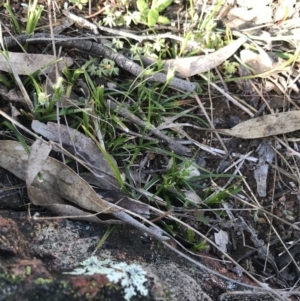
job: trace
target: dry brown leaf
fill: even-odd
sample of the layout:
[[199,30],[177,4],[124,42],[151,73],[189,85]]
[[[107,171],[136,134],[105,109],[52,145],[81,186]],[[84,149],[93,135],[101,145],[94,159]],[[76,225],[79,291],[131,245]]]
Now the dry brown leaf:
[[56,123],[49,122],[46,124],[40,122],[35,119],[32,123],[32,129],[36,132],[42,135],[51,141],[60,142],[60,138],[61,139],[63,146],[71,153],[78,156],[85,161],[91,170],[93,170],[98,179],[97,185],[105,189],[109,189],[118,190],[120,186],[117,180],[115,179],[114,174],[109,164],[96,145],[92,140],[76,130],[63,125],[58,126]]
[[[101,212],[109,213],[114,211],[109,207],[107,203],[100,198],[87,182],[77,175],[74,171],[69,168],[62,168],[62,164],[64,166],[61,162],[55,160],[57,165],[56,182],[57,186],[59,189],[61,197],[72,202],[80,207],[93,212]],[[51,161],[51,166],[53,163]]]
[[58,190],[54,189],[50,190],[43,186],[46,186],[38,183],[33,183],[33,185],[27,187],[27,191],[29,199],[30,199],[31,203],[37,206],[42,206],[47,208],[51,210],[53,205],[60,204],[58,205],[63,205],[67,204],[60,196]]
[[258,6],[254,4],[254,7],[249,9],[248,7],[240,7],[234,6],[228,13],[224,22],[226,26],[230,27],[230,29],[241,29],[250,27],[261,24],[272,22],[272,8],[268,6],[264,5]]
[[266,197],[267,193],[267,179],[269,167],[273,160],[274,156],[274,150],[271,145],[270,141],[265,141],[261,142],[257,149],[258,154],[259,156],[259,160],[254,171],[254,177],[256,181],[257,185],[257,191],[259,196],[262,197]]
[[174,69],[178,72],[185,77],[189,77],[201,73],[208,71],[218,66],[235,53],[237,50],[246,40],[245,38],[239,38],[239,39],[224,47],[210,54],[202,56],[191,57],[174,59],[175,60],[167,60],[164,65],[164,69],[170,69],[168,68]]
[[0,145],[0,166],[3,168],[8,170],[16,176],[24,181],[25,181],[27,166],[28,155],[24,150],[24,149],[20,143],[13,141],[5,141],[1,140]]
[[[59,199],[63,198],[79,206],[80,207],[93,212],[103,212],[108,213],[114,211],[106,202],[100,198],[87,182],[81,178],[71,169],[67,166],[53,158],[48,157],[39,172],[40,174],[41,180],[35,178],[31,186],[28,187],[29,189],[28,193],[31,200],[35,205],[40,205],[53,204],[53,200],[59,203],[63,203]],[[15,141],[5,140],[0,143],[0,164],[3,168],[7,169],[22,180],[26,181],[26,173],[28,162],[28,156],[21,144]]]
[[245,49],[240,52],[240,57],[242,61],[248,65],[254,70],[254,74],[260,74],[265,72],[273,68],[273,61],[272,59],[263,49],[259,48],[259,53],[257,53],[248,49]]
[[26,183],[27,187],[31,186],[34,180],[40,171],[46,160],[52,148],[50,144],[46,143],[41,140],[37,140],[32,144],[30,154],[28,159],[28,163],[26,175]]
[[[11,67],[13,66],[13,71],[20,75],[27,75],[33,73],[38,70],[43,69],[46,74],[49,67],[44,68],[50,64],[56,61],[56,57],[52,55],[36,54],[23,53],[9,52],[4,53],[8,56],[4,57],[0,52],[0,70],[7,72],[11,72],[12,71]],[[73,60],[69,57],[65,57],[60,59],[59,63],[59,69],[62,70],[66,66],[70,66],[73,64]]]
[[41,188],[33,186],[27,187],[27,192],[30,199],[33,204],[44,207],[51,211],[59,216],[70,218],[73,218],[77,220],[82,220],[95,223],[116,224],[125,224],[121,221],[116,219],[111,219],[103,221],[97,216],[81,209],[71,205],[66,202],[57,194],[55,190],[50,191],[46,191]]
[[[116,205],[112,204],[110,205],[95,192],[88,183],[75,173],[72,169],[60,162],[48,156],[41,169],[39,165],[39,177],[36,177],[32,183],[32,185],[27,187],[29,197],[32,203],[36,205],[44,206],[57,212],[67,214],[67,209],[62,205],[68,205],[65,199],[81,208],[91,212],[100,213],[110,213],[114,216],[147,233],[159,240],[166,240],[170,238],[162,236],[162,230],[150,222],[149,223],[153,226],[149,228],[133,218]],[[0,144],[0,166],[8,170],[21,179],[26,181],[26,171],[30,166],[27,167],[29,157],[20,143],[15,141],[7,140],[3,140]],[[58,211],[60,207],[61,211]]]
[[300,129],[300,111],[288,111],[290,112],[277,113],[273,115],[267,115],[251,119],[244,122],[240,123],[232,128],[233,129],[217,130],[218,132],[245,139],[253,139],[271,136],[292,132]]
[[248,65],[253,69],[253,74],[258,75],[262,77],[268,77],[272,74],[274,74],[288,70],[290,70],[290,68],[285,67],[285,61],[281,58],[274,56],[274,54],[267,52],[260,46],[256,46],[258,53],[247,49],[240,51],[240,57],[243,62]]

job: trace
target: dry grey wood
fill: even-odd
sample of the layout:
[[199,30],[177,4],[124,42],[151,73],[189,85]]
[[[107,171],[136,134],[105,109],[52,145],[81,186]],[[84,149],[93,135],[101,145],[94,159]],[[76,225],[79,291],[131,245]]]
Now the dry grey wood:
[[[138,77],[143,73],[144,69],[140,66],[127,58],[123,55],[110,49],[102,44],[86,40],[79,40],[73,39],[67,36],[59,35],[54,36],[56,45],[71,48],[76,48],[83,51],[90,53],[92,55],[108,58],[116,62],[117,65],[123,69]],[[4,39],[4,44],[8,48],[17,47],[19,42],[21,45],[27,43],[38,43],[47,44],[51,41],[51,37],[49,34],[40,33],[32,35],[29,39],[29,35],[20,35],[12,37],[8,37]],[[193,92],[196,88],[196,84],[178,78],[174,78],[169,84],[170,87],[178,89],[184,91],[189,92]],[[163,73],[156,73],[152,75],[145,78],[149,81],[164,83],[168,82],[167,81],[167,76]]]

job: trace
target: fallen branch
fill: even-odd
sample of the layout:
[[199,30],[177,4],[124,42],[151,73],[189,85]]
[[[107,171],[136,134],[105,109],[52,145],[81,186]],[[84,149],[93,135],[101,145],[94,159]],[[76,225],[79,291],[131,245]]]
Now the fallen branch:
[[[136,76],[137,77],[143,74],[144,69],[136,63],[128,59],[128,58],[121,54],[112,50],[104,45],[99,43],[86,40],[79,40],[70,38],[66,36],[60,35],[55,35],[54,38],[56,45],[71,48],[76,48],[83,51],[88,52],[92,55],[108,58],[114,61],[118,66]],[[39,33],[31,36],[25,35],[21,35],[10,37],[4,38],[4,44],[8,48],[19,47],[19,44],[32,43],[30,44],[37,43],[47,44],[52,40],[49,34]],[[169,86],[173,88],[188,92],[193,92],[196,88],[196,84],[175,77],[170,81]],[[162,73],[157,73],[146,77],[146,80],[156,82],[165,83],[167,82],[167,78],[166,74]]]

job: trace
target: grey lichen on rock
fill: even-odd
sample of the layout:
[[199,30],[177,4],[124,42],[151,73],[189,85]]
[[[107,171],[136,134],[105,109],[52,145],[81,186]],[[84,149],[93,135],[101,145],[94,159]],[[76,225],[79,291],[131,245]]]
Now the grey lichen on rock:
[[120,283],[124,290],[125,295],[124,296],[125,300],[129,301],[132,297],[137,295],[138,293],[143,296],[148,296],[148,290],[146,286],[147,280],[146,276],[147,272],[143,270],[142,266],[135,264],[128,264],[124,262],[115,262],[109,259],[106,259],[102,261],[95,256],[93,256],[80,263],[81,267],[78,268],[71,272],[66,273],[68,274],[75,275],[89,275],[100,274],[104,275],[113,283]]

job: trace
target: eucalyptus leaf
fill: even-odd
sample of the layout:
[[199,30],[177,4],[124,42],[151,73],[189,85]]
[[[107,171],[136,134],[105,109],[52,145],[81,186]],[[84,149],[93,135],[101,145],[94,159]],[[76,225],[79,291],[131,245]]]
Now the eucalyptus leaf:
[[245,139],[253,139],[265,137],[287,133],[295,131],[300,129],[300,111],[296,110],[297,111],[292,111],[272,114],[258,117],[242,122],[235,126],[231,129],[221,130],[219,131],[227,134]]

